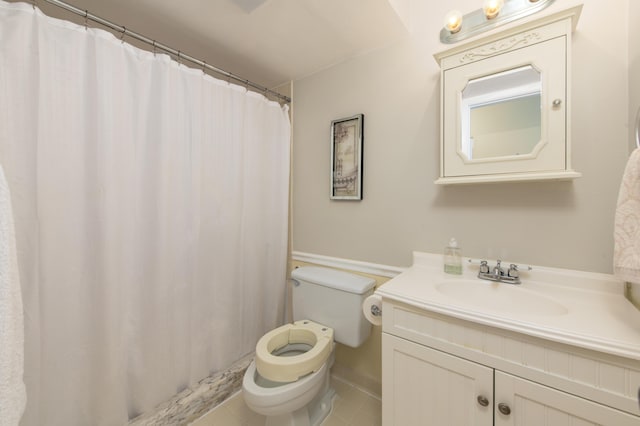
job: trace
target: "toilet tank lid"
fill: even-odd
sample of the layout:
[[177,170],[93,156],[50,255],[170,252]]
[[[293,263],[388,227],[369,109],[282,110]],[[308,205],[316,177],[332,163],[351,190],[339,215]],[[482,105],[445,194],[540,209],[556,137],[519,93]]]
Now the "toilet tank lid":
[[322,267],[308,266],[303,266],[293,270],[291,275],[293,279],[300,281],[304,281],[356,294],[363,294],[373,288],[375,284],[374,279],[350,273]]

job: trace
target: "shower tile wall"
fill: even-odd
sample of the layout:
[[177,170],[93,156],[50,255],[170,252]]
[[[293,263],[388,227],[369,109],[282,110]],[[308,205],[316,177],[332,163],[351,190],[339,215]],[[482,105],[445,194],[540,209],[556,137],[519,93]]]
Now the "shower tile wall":
[[252,355],[237,362],[229,369],[221,373],[205,378],[192,388],[188,388],[171,399],[157,407],[154,411],[137,417],[128,423],[132,426],[167,426],[186,425],[201,417],[241,389],[243,375],[253,357]]

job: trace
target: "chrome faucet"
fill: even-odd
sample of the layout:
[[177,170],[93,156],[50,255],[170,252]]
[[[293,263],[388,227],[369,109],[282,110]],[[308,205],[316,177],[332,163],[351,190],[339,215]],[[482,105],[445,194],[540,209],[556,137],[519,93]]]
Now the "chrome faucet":
[[497,260],[496,266],[493,269],[493,276],[500,277],[504,276],[504,271],[501,267],[501,260]]
[[[479,269],[478,278],[482,279],[511,284],[521,284],[519,266],[515,264],[510,264],[509,269],[505,272],[501,265],[501,260],[497,260],[496,264],[491,270],[486,260],[482,260]],[[532,270],[531,266],[526,266],[527,270]]]

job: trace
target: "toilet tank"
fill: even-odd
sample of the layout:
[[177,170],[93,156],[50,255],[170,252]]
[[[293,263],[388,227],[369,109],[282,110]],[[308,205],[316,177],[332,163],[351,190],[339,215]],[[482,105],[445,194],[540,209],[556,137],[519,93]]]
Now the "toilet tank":
[[375,280],[358,275],[327,268],[311,266],[303,266],[294,270],[291,275],[293,280],[292,291],[292,309],[294,321],[306,319],[325,325],[334,329],[334,337],[336,341],[351,347],[358,347],[369,337],[371,330],[371,323],[367,321],[363,314],[362,305],[365,298],[372,294],[374,290]]

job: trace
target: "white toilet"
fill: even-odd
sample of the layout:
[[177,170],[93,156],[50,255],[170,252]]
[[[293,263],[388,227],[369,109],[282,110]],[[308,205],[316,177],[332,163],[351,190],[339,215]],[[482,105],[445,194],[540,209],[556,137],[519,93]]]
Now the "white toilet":
[[243,396],[246,403],[252,410],[267,417],[266,426],[317,426],[330,413],[334,392],[329,385],[330,370],[334,359],[334,341],[353,347],[358,347],[369,337],[371,326],[362,313],[362,304],[365,298],[373,293],[375,281],[361,276],[322,267],[303,266],[292,271],[292,295],[294,323],[284,325],[265,334],[256,344],[256,356],[245,373],[243,380]]

